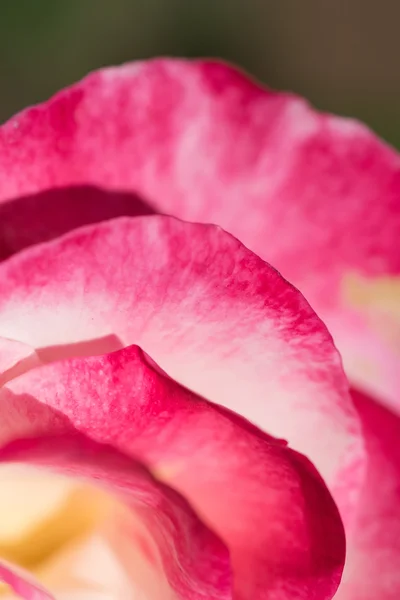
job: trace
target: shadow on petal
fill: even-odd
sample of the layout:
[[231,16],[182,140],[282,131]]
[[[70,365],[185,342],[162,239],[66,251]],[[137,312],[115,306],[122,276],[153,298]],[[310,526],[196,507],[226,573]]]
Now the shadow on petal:
[[51,189],[32,195],[22,197],[0,204],[0,261],[29,246],[56,238],[81,226],[92,224],[122,216],[134,216],[154,214],[156,210],[134,193],[107,191],[91,186],[75,186],[70,187]]

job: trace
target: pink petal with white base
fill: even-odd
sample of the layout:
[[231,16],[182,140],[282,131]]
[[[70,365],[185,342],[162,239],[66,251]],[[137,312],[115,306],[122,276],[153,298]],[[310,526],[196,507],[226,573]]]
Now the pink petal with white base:
[[360,506],[355,530],[347,538],[348,545],[346,566],[342,583],[335,599],[340,600],[398,600],[400,596],[400,466],[400,418],[358,391],[353,391],[353,397],[362,422],[368,458],[366,477],[360,499]]
[[[149,466],[152,472],[187,498],[198,514],[229,547],[234,575],[235,599],[242,600],[330,599],[339,582],[344,556],[344,536],[339,514],[322,480],[309,462],[282,443],[264,434],[240,417],[207,402],[164,375],[155,364],[136,347],[129,348],[103,356],[71,359],[35,369],[8,383],[3,396],[14,395],[23,400],[26,395],[36,398],[40,403],[66,416],[72,425],[97,442],[106,443]],[[7,450],[1,456],[6,459],[28,456],[30,462],[47,466],[64,464],[69,474],[85,474],[86,465],[90,465],[88,476],[102,479],[101,470],[105,468],[111,484],[118,482],[119,491],[124,492],[119,473],[110,458],[92,449],[88,441],[55,439],[24,443],[19,451]],[[156,540],[164,538],[156,532],[167,530],[156,513],[143,519]],[[217,572],[197,559],[190,563],[198,568],[197,582],[203,572]],[[136,514],[143,514],[139,504],[135,509]]]
[[[229,66],[209,61],[156,60],[96,72],[44,104],[19,114],[2,128],[0,135],[0,198],[7,200],[61,186],[94,185],[116,190],[132,190],[154,208],[186,219],[220,224],[276,267],[302,291],[328,325],[344,357],[349,377],[393,404],[399,405],[400,373],[400,317],[398,308],[400,295],[400,159],[398,154],[375,138],[366,128],[356,122],[317,113],[300,98],[264,89]],[[3,234],[12,239],[17,229],[11,224]]]
[[[229,235],[216,227],[183,223],[168,217],[151,216],[116,220],[79,230],[54,242],[34,247],[0,264],[0,335],[21,341],[37,349],[40,360],[49,361],[68,356],[100,353],[134,343],[142,347],[176,380],[205,397],[242,414],[273,435],[288,439],[292,446],[310,457],[333,491],[345,518],[349,519],[362,475],[362,452],[357,419],[350,401],[339,358],[328,333],[302,296],[274,270]],[[349,486],[347,472],[353,475]]]

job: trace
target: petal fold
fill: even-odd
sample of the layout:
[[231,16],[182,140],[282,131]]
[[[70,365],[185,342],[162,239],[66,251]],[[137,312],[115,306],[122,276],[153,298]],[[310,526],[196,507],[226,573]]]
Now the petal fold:
[[77,230],[58,240],[29,249],[0,264],[0,335],[17,340],[35,348],[40,358],[46,362],[70,356],[102,353],[137,343],[172,377],[195,392],[241,414],[276,437],[282,437],[312,460],[334,493],[345,520],[350,519],[362,473],[362,448],[357,417],[352,405],[338,355],[328,332],[302,296],[273,269],[218,227],[189,224],[167,217],[149,216],[117,219]]

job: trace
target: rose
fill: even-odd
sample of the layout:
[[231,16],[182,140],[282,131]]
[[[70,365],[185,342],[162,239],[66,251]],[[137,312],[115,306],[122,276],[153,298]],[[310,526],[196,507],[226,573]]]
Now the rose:
[[[138,342],[167,372],[187,387],[246,416],[270,434],[283,437],[314,461],[338,504],[346,528],[348,549],[345,573],[337,598],[396,598],[400,585],[395,567],[399,549],[397,418],[359,392],[353,393],[357,414],[346,396],[345,385],[326,331],[299,295],[271,269],[222,231],[154,216],[119,220],[77,231],[49,245],[29,249],[0,267],[0,334],[19,343],[5,340],[3,352],[8,380],[3,391],[7,438],[52,433],[54,453],[49,459],[47,438],[11,444],[3,449],[3,460],[29,459],[38,464],[78,469],[88,475],[105,464],[104,479],[132,468],[141,472],[140,485],[150,485],[141,463],[151,466],[159,480],[181,492],[190,503],[178,521],[193,532],[192,519],[203,520],[200,537],[194,535],[193,555],[178,546],[179,534],[172,536],[179,562],[170,561],[159,538],[162,525],[153,529],[169,583],[180,598],[194,592],[176,577],[176,565],[183,561],[188,580],[206,592],[229,596],[229,573],[232,566],[237,598],[304,597],[331,597],[341,563],[340,527],[319,480],[318,490],[336,527],[332,532],[309,493],[295,498],[271,496],[272,481],[259,481],[249,465],[267,465],[263,452],[276,445],[235,417],[201,401],[163,375],[141,351],[130,348],[108,355],[107,351]],[[316,114],[298,99],[265,91],[221,63],[155,62],[97,73],[44,105],[16,117],[3,127],[0,145],[3,257],[86,224],[126,214],[130,216],[160,211],[190,220],[219,223],[279,269],[301,289],[329,325],[340,348],[350,380],[394,404],[398,375],[395,353],[390,350],[396,334],[393,276],[398,270],[398,158],[358,124]],[[162,433],[156,426],[164,412],[154,414],[155,397],[136,396],[149,420],[121,401],[131,378],[161,389],[173,433],[161,451],[165,465],[152,446]],[[260,497],[264,513],[277,515],[277,504],[301,511],[302,531],[295,536],[298,553],[292,554],[293,535],[282,511],[271,529],[243,518],[258,509]],[[286,448],[283,459],[297,482],[305,475],[296,455]],[[239,444],[234,458],[214,442],[217,430],[227,443],[251,436]],[[95,461],[82,461],[81,449],[111,442],[112,449],[96,446]],[[168,502],[170,491],[151,480],[152,492]],[[222,482],[208,471],[213,459],[226,474]],[[274,463],[275,481],[287,482],[279,461]],[[169,415],[172,384],[180,408]],[[316,524],[325,538],[331,531],[332,545],[315,535]],[[197,426],[204,412],[211,419],[205,428]],[[263,439],[259,454],[250,453],[254,442]],[[191,427],[186,410],[195,412],[197,423]],[[197,440],[198,430],[209,432],[209,438]],[[316,481],[308,470],[306,490]],[[244,468],[235,472],[231,464],[237,460]],[[359,368],[369,360],[376,370]],[[229,547],[231,562],[227,562],[223,544]],[[202,549],[202,561],[192,559]]]
[[[348,406],[346,383],[328,333],[299,294],[272,269],[227,234],[213,227],[180,223],[165,217],[154,216],[113,221],[75,232],[49,246],[37,246],[3,263],[0,277],[1,331],[3,338],[3,375],[2,408],[7,422],[2,431],[2,461],[25,461],[98,478],[117,488],[126,503],[139,502],[125,526],[101,532],[110,548],[120,553],[136,591],[148,598],[231,598],[233,585],[236,598],[331,597],[338,583],[344,557],[343,532],[335,506],[311,466],[295,453],[228,413],[212,407],[164,376],[132,342],[138,343],[175,378],[205,396],[232,407],[251,401],[254,414],[314,456],[335,489],[343,470],[357,458],[357,436],[353,432],[355,417]],[[68,562],[54,588],[57,595],[68,593],[77,578],[74,570],[65,582]],[[98,565],[86,558],[85,587],[93,576],[98,589]],[[129,583],[121,576],[112,594],[126,598]],[[32,217],[47,233],[52,227],[36,208]],[[325,429],[332,418],[336,426],[321,438],[312,427]],[[28,210],[19,203],[13,217],[28,218]],[[6,227],[11,236],[23,234],[23,226]],[[324,405],[332,400],[332,416],[324,412]],[[344,504],[349,491],[337,493]],[[34,233],[37,227],[31,222],[27,231]],[[108,518],[119,521],[119,511]],[[167,486],[183,494],[185,501]]]

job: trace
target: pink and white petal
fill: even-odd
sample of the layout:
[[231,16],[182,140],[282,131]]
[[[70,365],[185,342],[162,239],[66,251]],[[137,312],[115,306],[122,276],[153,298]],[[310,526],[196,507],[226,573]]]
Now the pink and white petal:
[[366,449],[368,456],[368,464],[365,481],[361,496],[359,512],[356,527],[353,535],[348,537],[347,559],[342,583],[336,597],[340,600],[397,600],[400,596],[400,446],[400,418],[358,391],[353,391],[354,401],[361,418],[366,442]]
[[226,64],[209,61],[154,60],[96,72],[39,107],[31,108],[8,122],[0,131],[0,197],[6,200],[56,187],[75,185],[95,185],[110,189],[134,191],[155,208],[188,220],[213,222],[223,226],[278,269],[302,291],[328,325],[344,357],[346,369],[352,379],[393,404],[399,404],[400,374],[400,328],[398,307],[400,295],[400,254],[397,247],[400,236],[400,155],[375,138],[368,129],[354,121],[318,113],[300,98],[267,90]]
[[146,469],[133,459],[125,456],[111,447],[94,442],[72,430],[64,435],[40,437],[15,440],[0,450],[0,460],[4,462],[24,462],[41,467],[52,468],[62,474],[94,481],[120,496],[131,510],[124,511],[124,521],[118,525],[124,527],[125,545],[123,551],[131,582],[132,599],[141,593],[146,600],[200,600],[204,598],[232,600],[231,575],[229,555],[224,545],[198,518],[184,499],[171,489],[155,480]]
[[47,361],[69,356],[102,353],[135,343],[141,346],[173,378],[203,396],[240,413],[274,436],[287,438],[293,446],[310,458],[333,490],[343,516],[347,520],[357,499],[357,488],[362,476],[362,452],[358,420],[350,399],[340,360],[329,334],[303,297],[275,271],[231,236],[217,227],[184,223],[168,217],[150,216],[114,220],[78,230],[56,241],[29,249],[0,264],[0,334],[35,347],[41,359]]
[[[111,445],[148,465],[151,471],[187,498],[198,514],[228,546],[234,571],[235,598],[242,600],[331,599],[339,582],[344,554],[344,535],[339,514],[322,480],[307,459],[288,448],[283,442],[269,437],[238,416],[200,398],[165,375],[140,349],[134,346],[103,356],[70,359],[33,370],[8,383],[2,394],[13,394],[22,399],[27,393],[43,404],[64,414],[74,426],[91,439]],[[92,452],[84,451],[85,461],[92,455],[94,464],[98,459]],[[34,461],[35,451],[30,448],[24,452]],[[119,537],[115,547],[123,548],[123,538]],[[54,458],[53,440],[47,446]],[[154,532],[160,528],[155,514]],[[67,451],[63,441],[61,456]],[[69,465],[72,452],[67,452]]]
[[37,582],[32,575],[21,568],[10,564],[4,560],[0,560],[0,580],[9,586],[14,591],[17,596],[26,600],[55,600],[54,596]]

